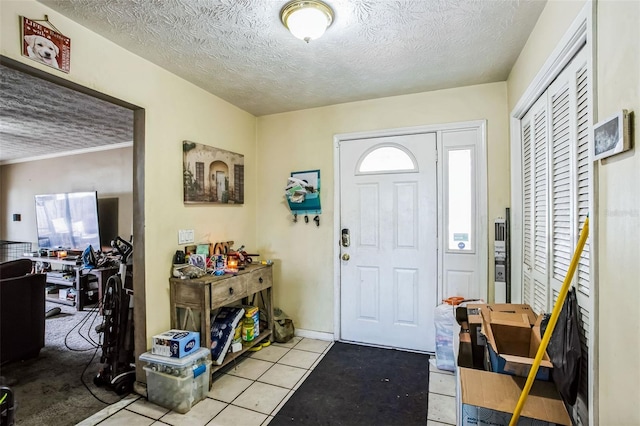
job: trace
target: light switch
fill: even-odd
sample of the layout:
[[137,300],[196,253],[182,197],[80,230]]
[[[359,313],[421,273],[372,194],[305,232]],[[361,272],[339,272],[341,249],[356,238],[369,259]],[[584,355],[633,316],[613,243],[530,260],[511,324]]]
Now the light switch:
[[193,243],[194,241],[194,230],[190,229],[192,230],[179,230],[179,239],[178,244],[186,244]]

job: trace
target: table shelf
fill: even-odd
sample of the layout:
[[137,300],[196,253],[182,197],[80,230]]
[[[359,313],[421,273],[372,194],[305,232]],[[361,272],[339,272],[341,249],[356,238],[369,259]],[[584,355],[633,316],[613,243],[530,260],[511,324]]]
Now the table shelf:
[[273,317],[272,290],[273,282],[271,265],[249,265],[244,269],[233,275],[228,274],[221,276],[208,275],[194,279],[170,278],[171,324],[173,328],[200,332],[201,347],[211,348],[211,313],[221,307],[240,303],[248,306],[250,298],[260,294],[267,317],[267,327],[251,342],[243,342],[243,349],[235,353],[230,352],[226,354],[222,365],[212,366],[212,373],[236,359],[251,348],[261,343],[271,336],[273,332]]
[[[34,264],[45,263],[49,264],[55,272],[47,274],[46,283],[66,287],[73,287],[76,291],[76,301],[71,301],[51,297],[47,297],[47,300],[52,302],[75,306],[78,311],[82,311],[89,291],[94,290],[89,287],[89,282],[97,281],[98,303],[101,299],[104,286],[109,277],[118,273],[118,267],[109,267],[86,269],[74,260],[67,260],[53,257],[35,256],[25,256],[24,258],[31,260]],[[71,278],[69,279],[58,276],[62,272],[66,272]]]

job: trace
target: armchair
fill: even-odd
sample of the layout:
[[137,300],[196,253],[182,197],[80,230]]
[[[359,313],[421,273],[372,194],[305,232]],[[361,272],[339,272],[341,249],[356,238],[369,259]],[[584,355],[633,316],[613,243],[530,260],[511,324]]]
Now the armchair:
[[31,274],[32,267],[30,259],[20,259],[0,263],[0,365],[12,361],[37,357],[44,344],[45,330],[45,292],[46,274]]

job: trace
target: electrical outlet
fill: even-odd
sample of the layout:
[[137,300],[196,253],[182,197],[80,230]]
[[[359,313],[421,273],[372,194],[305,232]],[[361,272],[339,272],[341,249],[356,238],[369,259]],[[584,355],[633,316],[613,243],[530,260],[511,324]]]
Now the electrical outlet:
[[185,244],[194,243],[194,230],[179,230],[179,234],[178,243],[179,245]]

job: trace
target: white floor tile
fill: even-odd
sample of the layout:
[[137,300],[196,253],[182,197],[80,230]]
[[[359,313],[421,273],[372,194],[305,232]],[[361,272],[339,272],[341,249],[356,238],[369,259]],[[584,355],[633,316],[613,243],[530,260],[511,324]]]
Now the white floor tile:
[[137,413],[157,420],[170,411],[169,409],[154,404],[143,398],[141,398],[126,407],[126,409]]
[[278,363],[292,366],[302,368],[309,369],[318,358],[321,354],[293,349],[284,356],[278,361]]
[[431,358],[430,357],[429,364],[430,372],[435,372],[443,374],[451,375],[455,375],[455,372],[451,371],[443,370],[438,368],[437,365],[435,357]]
[[207,426],[236,426],[240,425],[245,426],[260,426],[266,421],[268,416],[254,411],[232,405],[229,405],[210,422]]
[[106,419],[100,423],[100,425],[111,426],[119,426],[123,425],[132,426],[146,426],[150,425],[155,421],[152,419],[133,412],[125,410],[121,410]]
[[204,426],[226,407],[228,404],[208,398],[205,399],[197,403],[187,413],[183,414],[172,411],[161,418],[160,421],[176,426]]
[[263,383],[257,382],[252,385],[233,401],[233,404],[241,407],[268,415],[274,410],[287,394],[289,391],[283,388]]
[[254,382],[251,380],[236,376],[225,374],[215,380],[212,385],[212,389],[208,392],[207,396],[214,399],[229,403],[231,402]]
[[108,417],[119,411],[123,408],[134,402],[139,399],[139,395],[131,394],[119,401],[106,407],[97,413],[89,417],[76,425],[77,426],[92,426],[96,425]]
[[298,350],[303,350],[312,352],[323,353],[332,342],[314,339],[304,338],[294,348]]
[[429,377],[429,392],[431,392],[455,397],[456,393],[456,377],[452,375],[430,372]]
[[276,342],[272,343],[272,345],[289,348],[290,349],[292,348],[302,340],[302,338],[295,335],[292,339],[285,343],[278,343]]
[[273,345],[270,345],[256,352],[252,352],[250,356],[252,358],[272,362],[276,362],[286,354],[289,350],[289,348],[282,347]]
[[278,364],[274,364],[274,366],[272,367],[259,378],[258,381],[265,383],[283,387],[285,388],[292,389],[307,371],[306,369],[303,369],[286,365]]
[[252,380],[255,380],[259,377],[271,367],[274,363],[246,357],[248,358],[241,358],[238,363],[232,368],[227,371],[227,374],[233,375],[241,377]]
[[447,424],[456,424],[455,403],[455,397],[439,395],[440,394],[428,393],[428,410],[427,419]]

